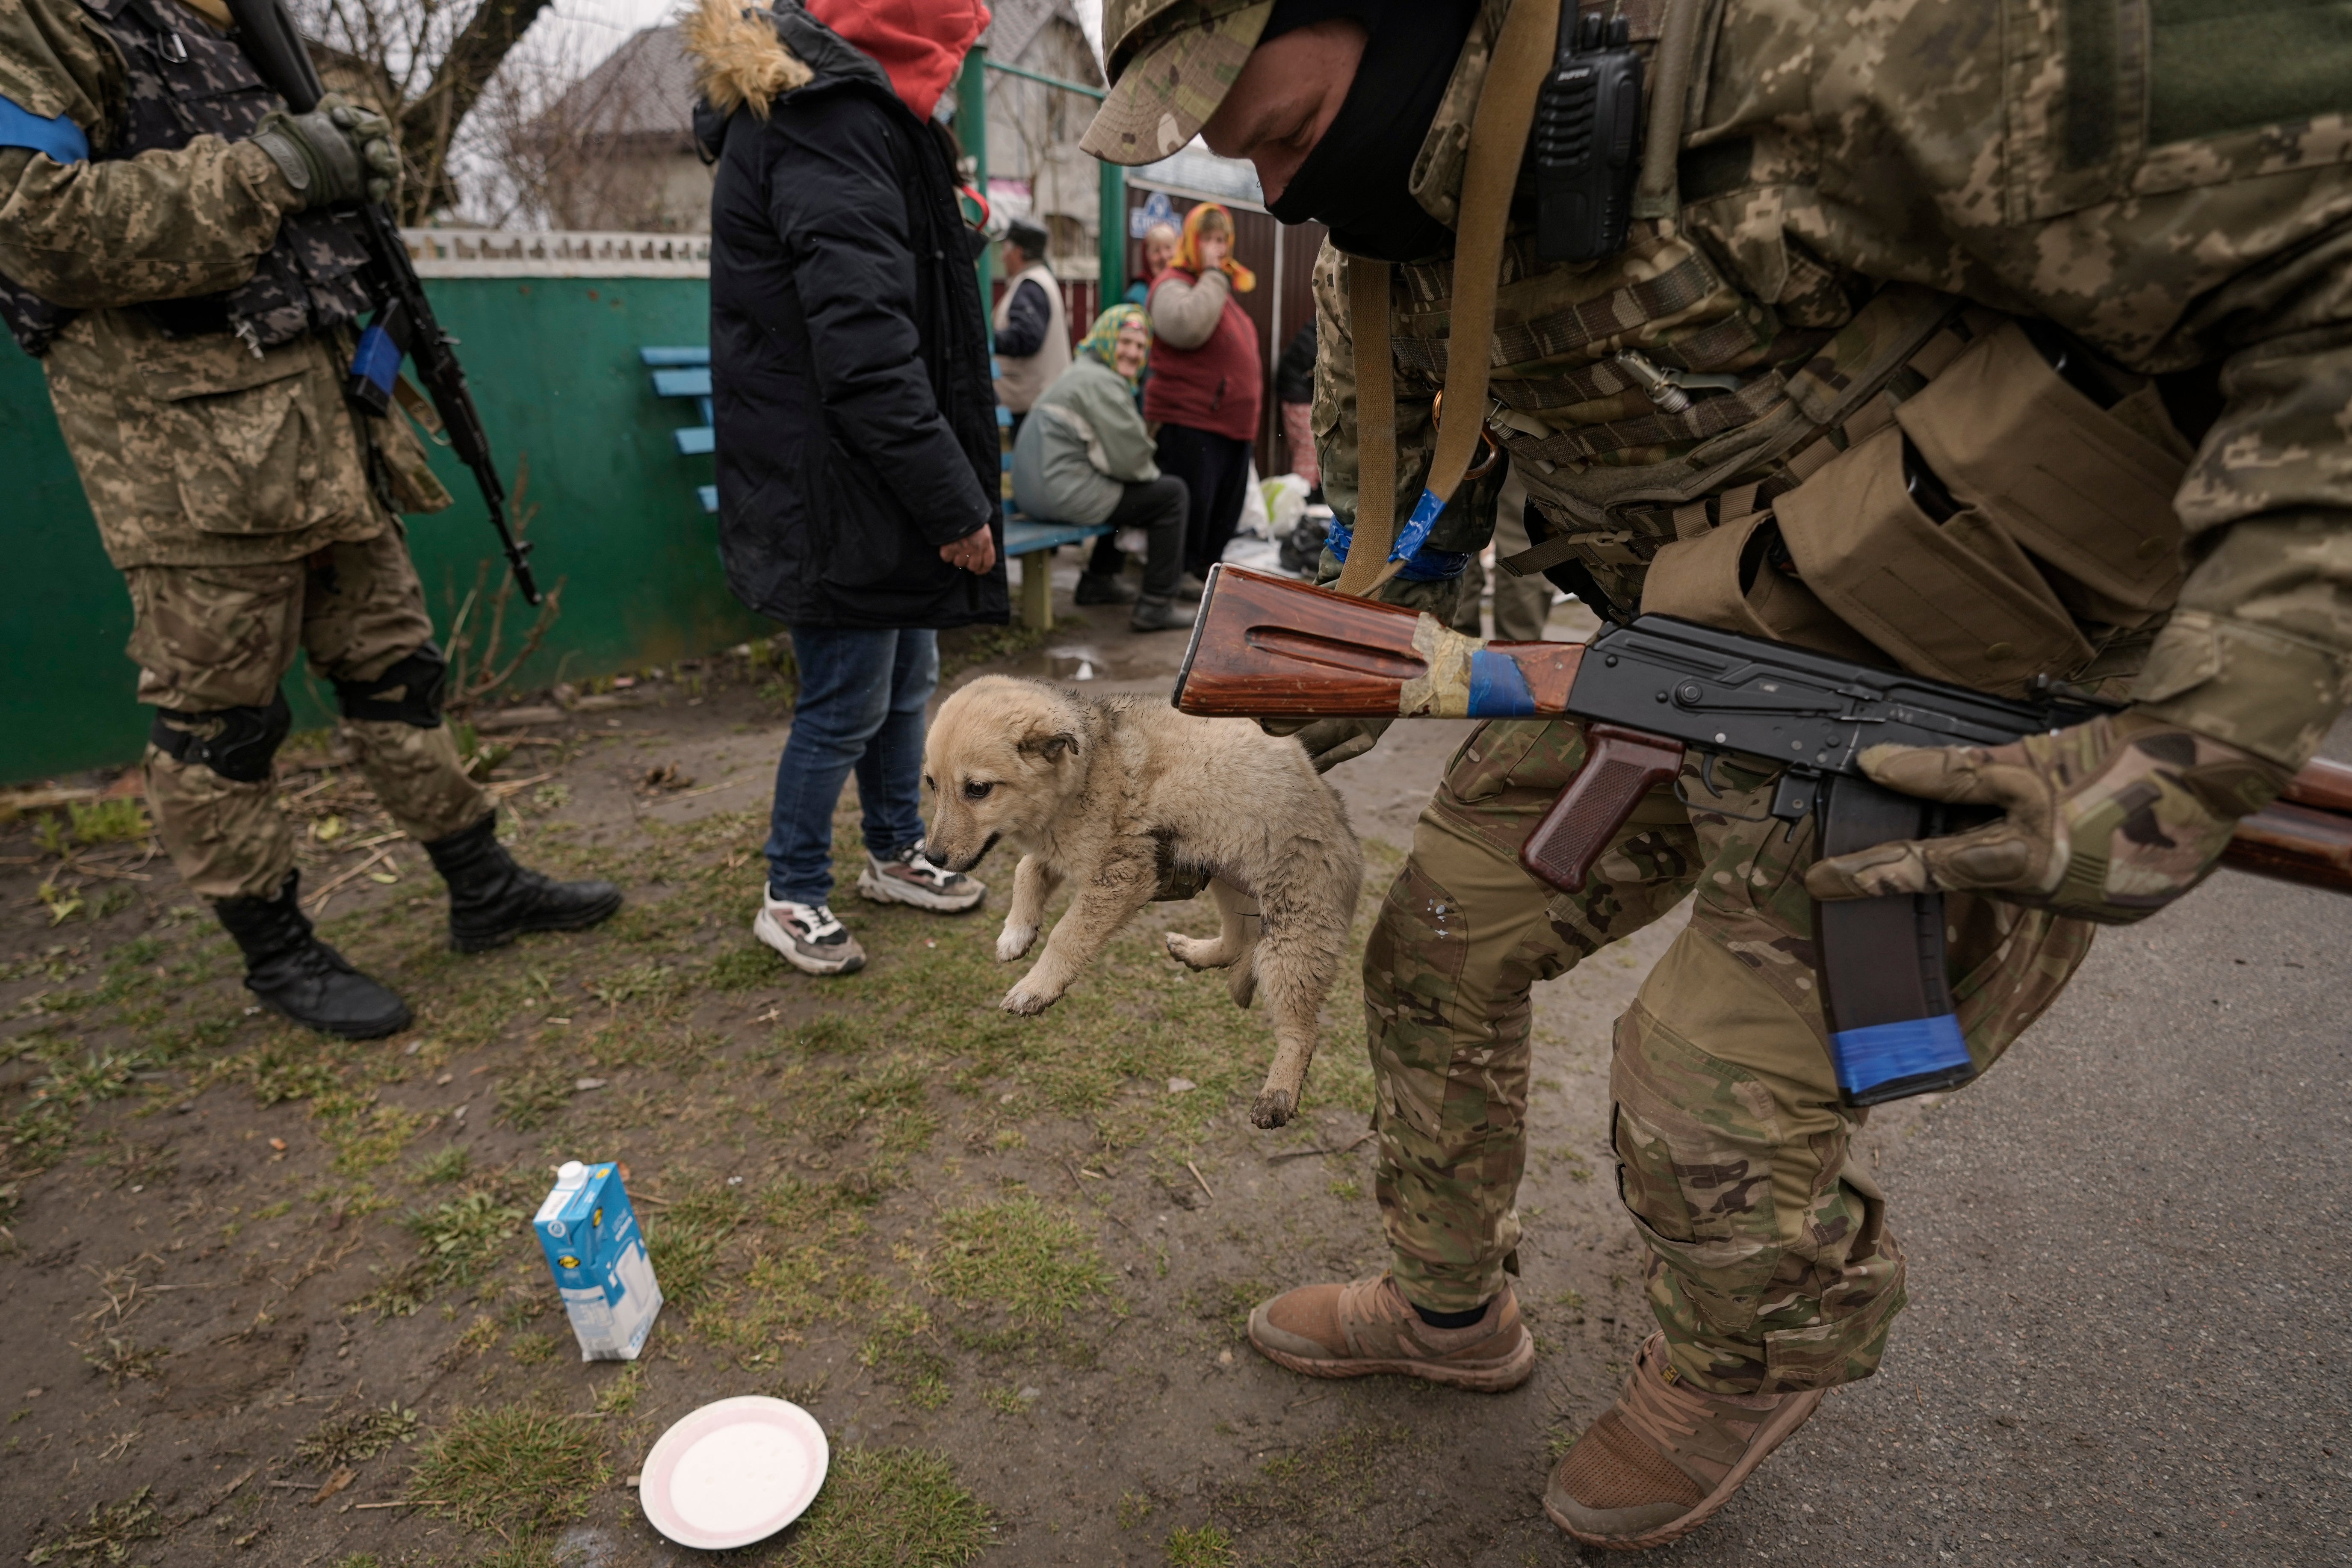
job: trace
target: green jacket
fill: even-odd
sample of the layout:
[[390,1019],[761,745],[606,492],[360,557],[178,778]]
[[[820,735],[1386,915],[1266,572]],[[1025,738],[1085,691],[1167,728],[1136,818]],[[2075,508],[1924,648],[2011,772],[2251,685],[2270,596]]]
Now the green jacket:
[[1153,440],[1138,407],[1132,384],[1096,358],[1081,355],[1042,394],[1030,410],[1015,444],[1013,470],[1015,505],[1038,519],[1092,525],[1105,521],[1120,500],[1125,485],[1157,479]]
[[[2174,500],[2188,537],[2188,575],[2168,619],[2134,628],[2084,625],[2088,641],[2138,668],[2137,698],[2177,721],[2290,764],[2308,757],[2352,689],[2352,479],[2345,412],[2352,400],[2352,58],[2320,21],[2273,11],[2264,30],[2126,8],[2021,7],[1989,0],[1897,0],[1865,7],[1821,6],[1811,0],[1706,0],[1672,216],[1637,222],[1624,252],[1596,265],[1540,263],[1520,212],[1507,248],[1491,359],[1501,436],[1538,509],[1615,602],[1638,605],[1656,551],[1712,526],[1718,498],[1785,476],[1784,454],[1722,471],[1745,434],[1661,416],[1612,362],[1618,350],[1741,379],[1739,418],[1843,436],[1796,392],[1801,374],[1869,323],[1862,307],[1891,284],[1911,284],[2065,328],[2129,370],[2201,383],[2217,401]],[[1426,476],[1450,331],[1450,261],[1397,268],[1391,299],[1400,439],[1398,516],[1407,515]],[[1327,496],[1344,521],[1356,500],[1355,380],[1344,258],[1328,248],[1316,268],[1319,342],[1314,420]],[[1413,195],[1434,217],[1454,224],[1470,123],[1508,0],[1486,0],[1414,169]],[[1492,500],[1451,508],[1431,546],[1475,550],[1492,531]],[[1640,7],[1635,40],[1652,47],[1662,7]],[[2116,18],[2116,38],[2088,37],[2101,16]],[[1440,595],[1399,582],[1388,596]]]

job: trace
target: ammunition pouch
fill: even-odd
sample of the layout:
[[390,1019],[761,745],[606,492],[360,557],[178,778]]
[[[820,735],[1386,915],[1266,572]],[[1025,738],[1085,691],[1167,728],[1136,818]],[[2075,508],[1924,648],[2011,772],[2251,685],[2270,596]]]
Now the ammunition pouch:
[[182,765],[202,764],[232,782],[252,784],[268,779],[275,752],[291,730],[291,710],[280,690],[268,707],[243,706],[203,711],[157,710],[151,728],[150,742]]
[[447,664],[437,646],[429,640],[398,660],[372,680],[334,682],[340,706],[346,718],[359,721],[404,722],[419,729],[432,729],[441,724]]
[[[2154,384],[2141,382],[2105,407],[2060,374],[2014,321],[1980,333],[1933,376],[1868,403],[1841,426],[1844,446],[1789,488],[1734,490],[1715,503],[1721,521],[1687,507],[1675,520],[1689,535],[1660,547],[1649,565],[1641,607],[1996,692],[2022,694],[2040,678],[2074,679],[2093,665],[2101,640],[2158,622],[2175,602],[2183,578],[2182,533],[2171,498],[2185,471],[2188,446],[2166,419]],[[1917,497],[1924,479],[1926,492],[1949,494],[1931,514]],[[1775,565],[1774,534],[1786,556]]]

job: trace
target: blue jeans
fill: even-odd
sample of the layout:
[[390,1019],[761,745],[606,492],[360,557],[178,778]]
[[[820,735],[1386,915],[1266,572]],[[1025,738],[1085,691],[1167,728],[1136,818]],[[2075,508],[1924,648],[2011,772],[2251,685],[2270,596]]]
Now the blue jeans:
[[770,897],[811,905],[825,903],[832,889],[833,816],[845,777],[854,770],[859,784],[866,847],[885,858],[921,839],[920,779],[927,703],[936,687],[939,668],[936,632],[928,629],[883,631],[796,627],[792,633],[800,681],[795,716],[779,763],[767,853]]

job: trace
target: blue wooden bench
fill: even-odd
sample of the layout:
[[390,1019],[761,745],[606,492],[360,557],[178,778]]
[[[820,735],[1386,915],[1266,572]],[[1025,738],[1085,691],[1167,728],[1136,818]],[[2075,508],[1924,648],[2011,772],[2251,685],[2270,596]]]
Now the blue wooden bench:
[[1064,544],[1084,544],[1111,531],[1108,525],[1085,525],[1034,519],[1017,510],[1011,497],[1009,478],[1012,462],[1009,411],[1000,405],[996,410],[999,427],[1008,437],[1001,442],[1004,500],[1003,551],[1008,557],[1020,561],[1019,616],[1024,625],[1042,631],[1052,626],[1051,571],[1055,552]]
[[[1010,498],[1005,483],[1003,553],[1021,562],[1019,612],[1023,624],[1043,631],[1052,626],[1051,569],[1055,552],[1064,544],[1084,544],[1110,531],[1107,525],[1082,525],[1034,520],[1016,510]],[[703,423],[674,431],[674,441],[680,455],[707,456],[714,451],[711,384],[708,347],[640,347],[641,360],[650,371],[654,393],[664,398],[694,398]],[[697,488],[701,506],[708,514],[718,510],[715,484]],[[1000,407],[997,412],[1000,429],[1010,430],[1010,414]],[[1009,476],[1011,458],[1008,440],[1002,458],[1002,472]]]
[[[712,401],[709,347],[640,347],[641,360],[652,372],[653,389],[659,397],[694,399],[703,424],[674,431],[676,448],[683,456],[709,456],[714,451]],[[715,513],[718,508],[716,485],[698,486],[698,497],[705,513]]]

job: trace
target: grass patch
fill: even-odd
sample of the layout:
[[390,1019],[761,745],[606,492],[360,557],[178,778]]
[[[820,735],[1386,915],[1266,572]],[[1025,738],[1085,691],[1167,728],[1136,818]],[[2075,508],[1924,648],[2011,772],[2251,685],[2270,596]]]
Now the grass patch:
[[776,1561],[792,1568],[958,1568],[975,1560],[988,1543],[989,1511],[958,1481],[948,1460],[938,1454],[911,1449],[871,1449],[851,1446],[836,1451],[825,1485],[803,1522],[793,1530],[788,1552]]
[[30,1564],[68,1563],[73,1568],[90,1568],[126,1562],[135,1542],[163,1537],[165,1524],[152,1499],[152,1489],[142,1488],[129,1498],[117,1502],[93,1506],[85,1521],[67,1525],[35,1546],[24,1560]]
[[558,1119],[568,1105],[573,1091],[572,1077],[550,1067],[532,1068],[500,1080],[497,1089],[497,1120],[519,1131],[535,1131]]
[[1228,1568],[1234,1561],[1234,1548],[1231,1536],[1214,1525],[1172,1531],[1164,1542],[1166,1560],[1171,1568]]
[[478,1189],[425,1209],[411,1211],[402,1222],[419,1242],[420,1256],[399,1278],[370,1297],[368,1303],[391,1315],[408,1316],[445,1289],[471,1287],[517,1238],[527,1211],[505,1203],[494,1193]]
[[330,1417],[296,1446],[296,1458],[331,1468],[377,1458],[397,1444],[408,1442],[419,1429],[419,1418],[415,1409],[402,1407],[396,1401],[378,1409]]
[[712,961],[705,973],[705,983],[714,989],[730,992],[776,984],[784,978],[781,958],[766,946],[754,944],[731,949]]
[[1071,1219],[1024,1195],[948,1212],[940,1218],[940,1240],[928,1261],[928,1284],[940,1295],[966,1309],[994,1308],[1025,1325],[1057,1325],[1066,1313],[1110,1289],[1111,1278],[1091,1237]]
[[583,1517],[590,1498],[610,1480],[610,1468],[589,1424],[524,1406],[461,1410],[425,1447],[411,1480],[410,1496],[466,1524],[511,1536],[514,1531],[534,1532]]
[[446,1185],[462,1182],[470,1173],[471,1163],[469,1153],[463,1147],[449,1146],[432,1153],[416,1163],[415,1175],[417,1182],[429,1185]]
[[710,1293],[725,1240],[744,1222],[750,1205],[740,1190],[724,1186],[712,1179],[688,1181],[655,1211],[640,1210],[638,1216],[651,1261],[665,1300],[681,1311],[690,1311]]

